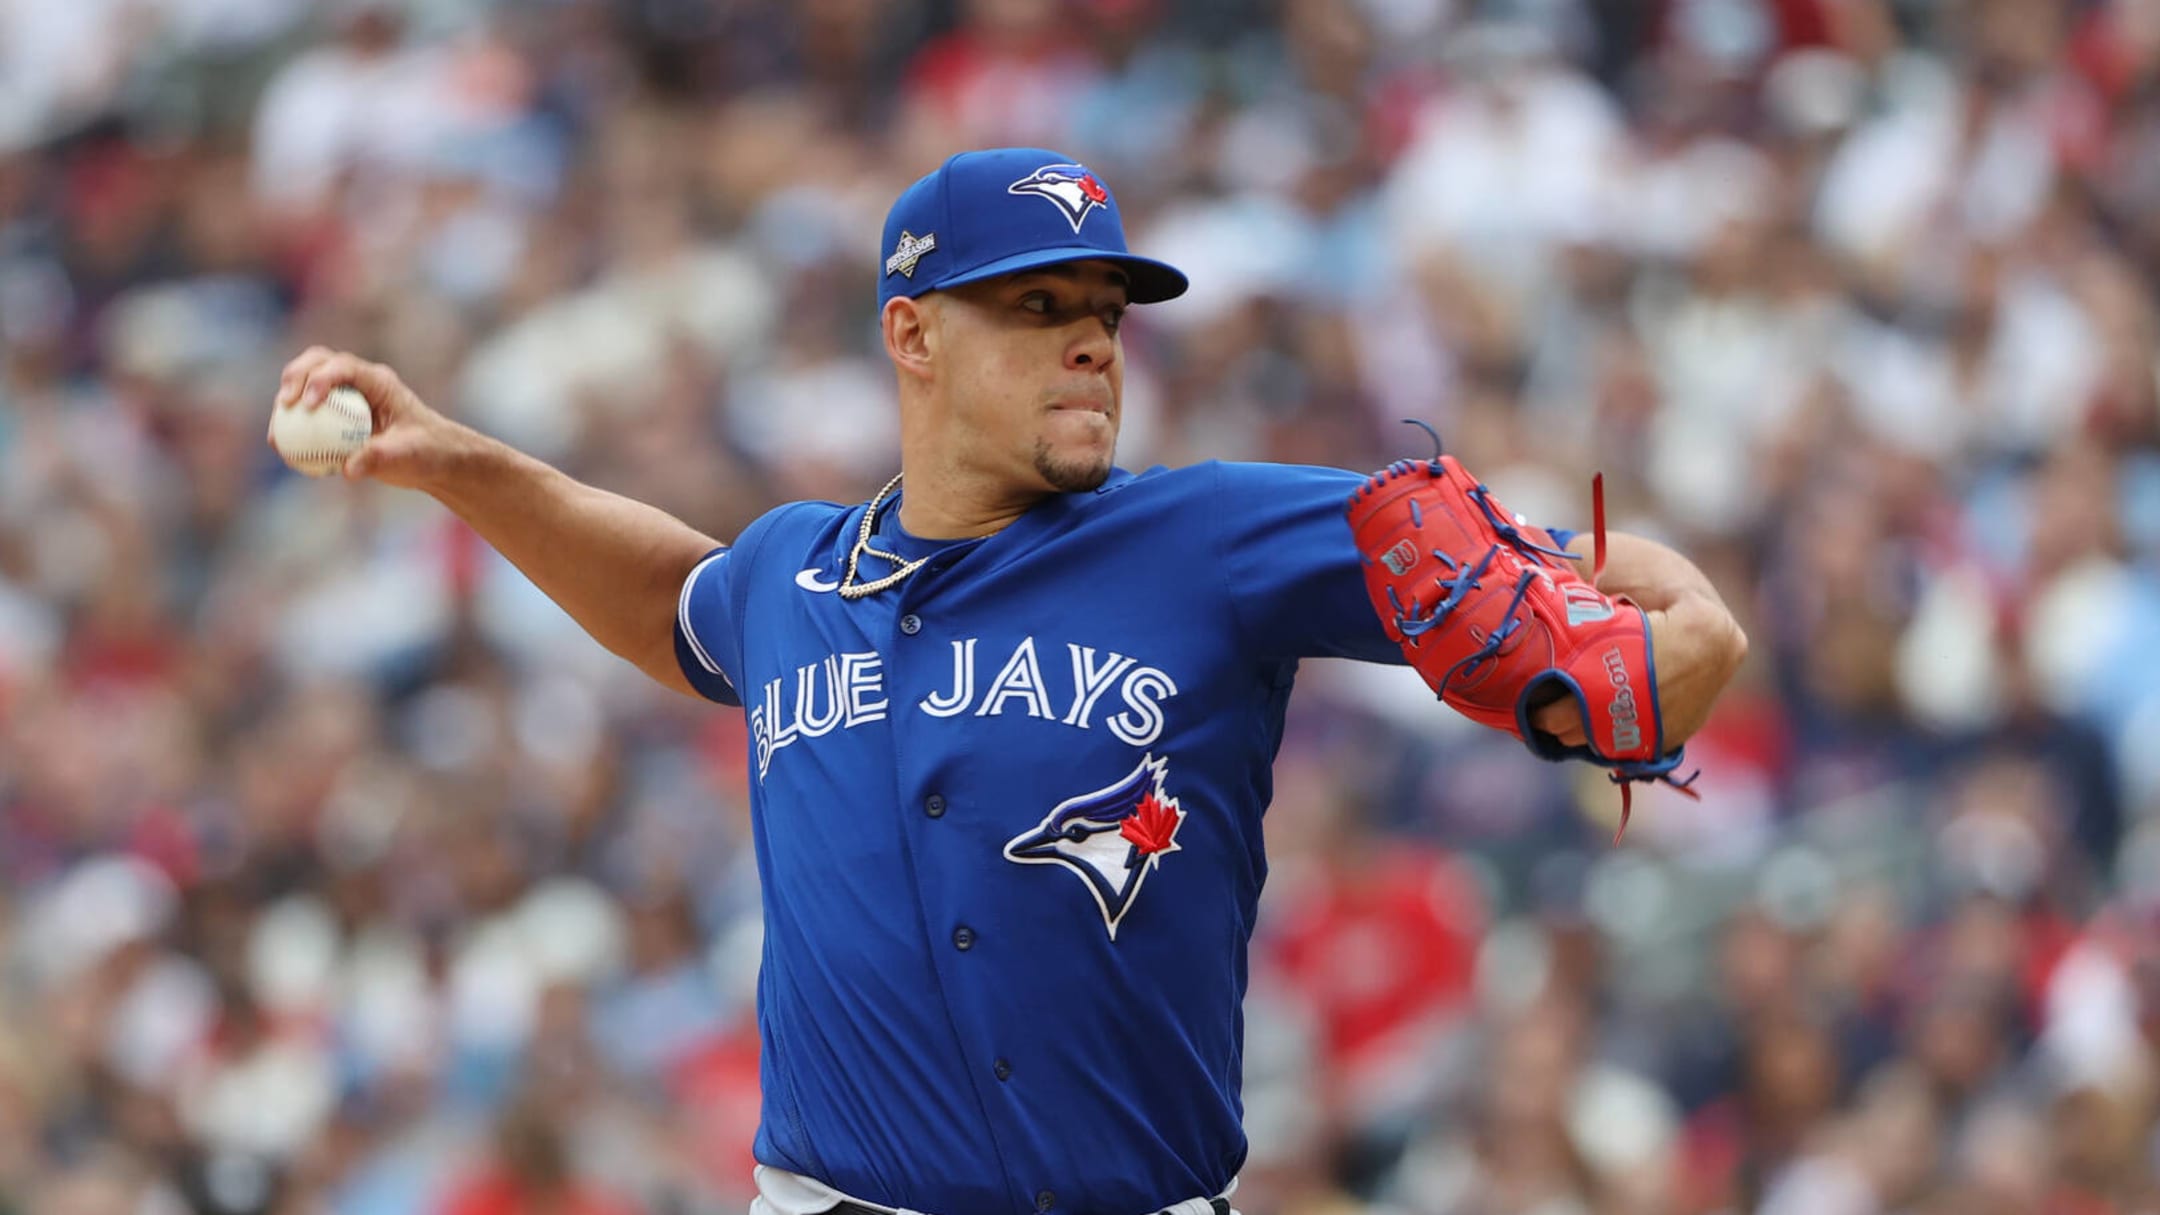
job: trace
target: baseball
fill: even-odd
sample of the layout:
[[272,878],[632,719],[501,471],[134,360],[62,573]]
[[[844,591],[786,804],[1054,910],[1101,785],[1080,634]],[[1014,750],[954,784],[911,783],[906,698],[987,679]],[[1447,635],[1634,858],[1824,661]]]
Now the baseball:
[[360,450],[372,436],[373,422],[370,407],[361,393],[347,385],[331,389],[318,409],[274,408],[271,432],[280,455],[289,466],[311,477],[335,475],[349,457]]

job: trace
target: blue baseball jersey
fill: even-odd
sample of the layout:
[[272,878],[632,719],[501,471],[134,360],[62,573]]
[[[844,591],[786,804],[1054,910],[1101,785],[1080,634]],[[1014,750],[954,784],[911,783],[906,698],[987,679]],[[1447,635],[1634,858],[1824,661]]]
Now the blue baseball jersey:
[[[1246,1157],[1239,1095],[1247,947],[1266,870],[1261,825],[1297,662],[1313,655],[1402,662],[1368,603],[1343,508],[1362,477],[1336,469],[1213,462],[1176,471],[1117,472],[1097,491],[1050,497],[989,538],[931,543],[906,536],[889,501],[876,519],[876,546],[926,562],[902,584],[852,602],[835,594],[866,507],[797,502],[768,513],[696,568],[684,585],[675,636],[683,672],[706,697],[745,707],[752,744],[751,795],[766,931],[759,991],[763,1100],[755,1157],[866,1201],[947,1215],[1035,1212],[1139,1213],[1225,1189]],[[884,561],[866,557],[861,580],[892,572]]]

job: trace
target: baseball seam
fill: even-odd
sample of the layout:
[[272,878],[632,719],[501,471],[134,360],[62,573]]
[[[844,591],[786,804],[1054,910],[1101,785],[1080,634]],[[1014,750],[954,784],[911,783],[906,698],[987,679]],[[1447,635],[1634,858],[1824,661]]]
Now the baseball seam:
[[[361,407],[325,401],[322,408],[334,414],[333,421],[343,426],[336,434],[327,438],[319,437],[313,442],[288,451],[281,444],[279,449],[287,463],[299,469],[339,467],[372,438],[372,414]],[[345,446],[325,445],[337,442]]]

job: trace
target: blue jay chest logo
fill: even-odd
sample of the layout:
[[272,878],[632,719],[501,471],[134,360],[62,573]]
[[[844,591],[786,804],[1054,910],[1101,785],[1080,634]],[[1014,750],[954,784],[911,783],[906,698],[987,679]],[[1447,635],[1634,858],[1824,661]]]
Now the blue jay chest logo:
[[1169,760],[1148,754],[1131,773],[1111,785],[1064,800],[1054,807],[1036,827],[1015,837],[1003,849],[1004,858],[1019,863],[1061,866],[1080,880],[1094,899],[1112,940],[1146,880],[1168,854],[1182,849],[1175,839],[1187,815],[1177,798],[1165,791]]

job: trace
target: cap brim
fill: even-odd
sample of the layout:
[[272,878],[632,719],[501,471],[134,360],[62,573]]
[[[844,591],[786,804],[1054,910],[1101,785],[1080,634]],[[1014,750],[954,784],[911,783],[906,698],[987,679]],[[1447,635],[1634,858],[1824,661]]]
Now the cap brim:
[[1134,255],[1077,245],[1033,250],[994,261],[936,281],[927,290],[961,285],[995,277],[1067,262],[1098,259],[1116,264],[1129,273],[1128,299],[1131,304],[1149,304],[1173,299],[1185,293],[1189,284],[1184,274],[1166,263]]

